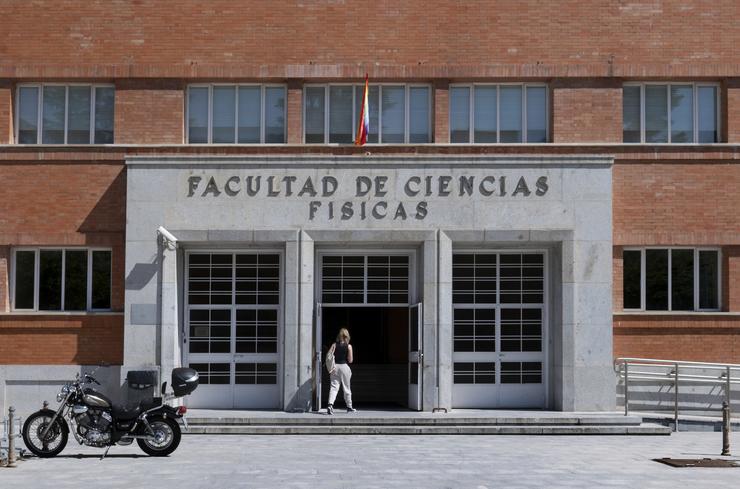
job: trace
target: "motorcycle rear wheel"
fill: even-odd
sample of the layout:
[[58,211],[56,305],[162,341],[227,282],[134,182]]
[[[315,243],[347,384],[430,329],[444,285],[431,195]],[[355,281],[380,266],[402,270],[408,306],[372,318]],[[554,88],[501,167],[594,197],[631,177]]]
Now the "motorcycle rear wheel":
[[146,453],[151,456],[167,456],[176,450],[181,440],[181,431],[179,425],[175,420],[168,418],[158,419],[149,423],[155,434],[155,439],[137,439],[138,446]]
[[54,422],[45,437],[42,438],[42,434],[52,420],[54,413],[49,411],[38,411],[27,418],[23,426],[22,434],[24,443],[29,450],[37,456],[41,458],[49,458],[54,457],[60,453],[66,446],[68,439],[68,428],[65,421],[59,417]]

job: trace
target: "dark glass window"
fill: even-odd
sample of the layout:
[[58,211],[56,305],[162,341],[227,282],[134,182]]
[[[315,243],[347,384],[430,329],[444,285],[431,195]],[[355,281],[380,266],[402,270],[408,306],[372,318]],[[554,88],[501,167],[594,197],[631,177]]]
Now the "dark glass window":
[[[369,123],[367,143],[427,143],[431,141],[430,127],[431,113],[429,87],[400,85],[373,85],[368,87]],[[305,87],[304,108],[304,130],[306,143],[327,143],[350,144],[355,140],[363,103],[364,85],[329,85],[327,86],[309,86]]]
[[[92,251],[79,249],[43,249],[36,251],[19,250],[15,252],[16,263],[14,305],[16,309],[37,309],[41,311],[84,311],[90,309],[109,309],[111,302],[111,268],[110,251],[100,250]],[[38,294],[38,304],[34,304],[34,294]],[[36,283],[35,268],[38,268],[38,283]],[[92,252],[92,267],[88,266]]]
[[39,87],[20,87],[19,92],[19,100],[18,141],[19,144],[36,144],[38,141]]
[[675,249],[671,251],[671,310],[694,310],[694,249]]
[[88,144],[92,143],[105,144],[113,142],[114,87],[83,85],[40,85],[34,86],[20,86],[18,90],[18,133],[17,142],[21,144]]
[[718,117],[718,91],[717,86],[683,83],[669,85],[662,84],[626,85],[623,89],[623,142],[628,143],[712,143],[719,142]]
[[[665,249],[625,250],[623,253],[624,309],[641,309],[641,295],[645,300],[644,309],[660,311],[688,311],[710,309],[719,309],[719,252],[716,250],[676,249]],[[641,260],[644,260],[644,271],[640,270]]]
[[67,250],[64,257],[65,267],[64,273],[65,277],[64,282],[64,310],[85,310],[87,307],[87,267],[88,261],[87,250]]
[[718,286],[719,274],[719,252],[711,250],[699,250],[699,308],[704,309],[715,309],[719,308]]
[[648,249],[646,252],[646,276],[645,280],[646,288],[646,310],[668,310],[668,250],[664,249]]
[[91,305],[92,309],[109,309],[111,306],[111,251],[106,251],[96,250],[92,252],[92,278]]
[[61,310],[62,272],[62,266],[63,254],[62,250],[40,250],[39,280],[39,310]]
[[623,300],[625,309],[639,309],[642,307],[641,300],[641,259],[642,253],[638,250],[625,250],[623,253]]
[[114,115],[115,91],[113,87],[96,87],[95,92],[95,113],[94,144],[112,144],[114,141]]
[[15,309],[34,309],[34,297],[36,285],[35,282],[35,251],[17,251],[15,263],[15,294],[14,305]]

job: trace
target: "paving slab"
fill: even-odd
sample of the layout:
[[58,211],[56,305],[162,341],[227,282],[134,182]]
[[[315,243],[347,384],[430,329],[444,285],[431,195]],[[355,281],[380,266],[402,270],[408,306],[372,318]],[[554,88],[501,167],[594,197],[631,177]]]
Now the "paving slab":
[[[180,447],[170,458],[146,457],[136,445],[112,448],[107,459],[99,461],[102,450],[70,444],[60,457],[53,459],[33,459],[21,462],[15,469],[0,468],[0,488],[62,489],[86,487],[124,488],[159,487],[183,489],[222,488],[436,488],[490,489],[497,488],[592,488],[599,487],[640,489],[721,488],[738,487],[740,468],[674,468],[652,461],[657,458],[720,458],[721,435],[717,433],[679,433],[666,437],[614,436],[521,436],[511,437],[454,435],[444,436],[302,436],[185,436]],[[733,433],[731,442],[740,455],[740,433]]]

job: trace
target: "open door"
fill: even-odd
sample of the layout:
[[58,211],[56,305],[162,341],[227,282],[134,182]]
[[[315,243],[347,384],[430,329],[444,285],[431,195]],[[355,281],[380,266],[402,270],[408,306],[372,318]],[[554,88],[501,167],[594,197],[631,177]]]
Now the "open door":
[[422,383],[423,355],[422,346],[423,342],[422,304],[419,303],[409,306],[408,323],[409,350],[408,361],[408,403],[410,409],[420,411],[422,408]]
[[321,408],[321,385],[323,361],[322,356],[322,304],[317,302],[315,306],[315,332],[314,373],[314,384],[313,388],[314,396],[314,410],[318,412]]

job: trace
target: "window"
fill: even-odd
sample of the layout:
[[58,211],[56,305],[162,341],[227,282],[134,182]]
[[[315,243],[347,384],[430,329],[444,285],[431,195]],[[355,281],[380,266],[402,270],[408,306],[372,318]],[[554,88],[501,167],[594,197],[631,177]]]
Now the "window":
[[286,88],[281,85],[215,85],[192,85],[188,87],[186,125],[187,138],[189,143],[237,144],[286,143]]
[[115,141],[113,137],[114,115],[114,87],[105,85],[64,85],[44,84],[24,85],[19,85],[17,93],[16,142],[20,144],[111,144]]
[[[396,144],[411,143],[431,143],[431,89],[426,85],[402,85],[386,84],[368,86],[369,124],[368,143]],[[364,85],[323,85],[304,87],[304,137],[306,143],[327,143],[350,144],[354,141],[358,124],[362,101]]]
[[111,250],[77,248],[63,249],[19,249],[14,251],[13,278],[13,310],[50,311],[72,311],[109,310],[111,306]]
[[323,255],[321,259],[321,290],[322,302],[329,304],[409,304],[409,270],[410,264],[408,255]]
[[628,84],[623,87],[623,142],[628,143],[714,143],[719,142],[718,86],[714,84],[700,84],[684,83],[670,84],[651,83],[647,84]]
[[449,92],[449,107],[450,143],[545,143],[548,139],[547,86],[541,85],[493,85],[473,84],[471,85],[451,85]]
[[719,299],[720,256],[718,249],[670,248],[648,248],[646,249],[624,249],[623,254],[623,306],[625,310],[668,311],[688,311],[719,310]]

